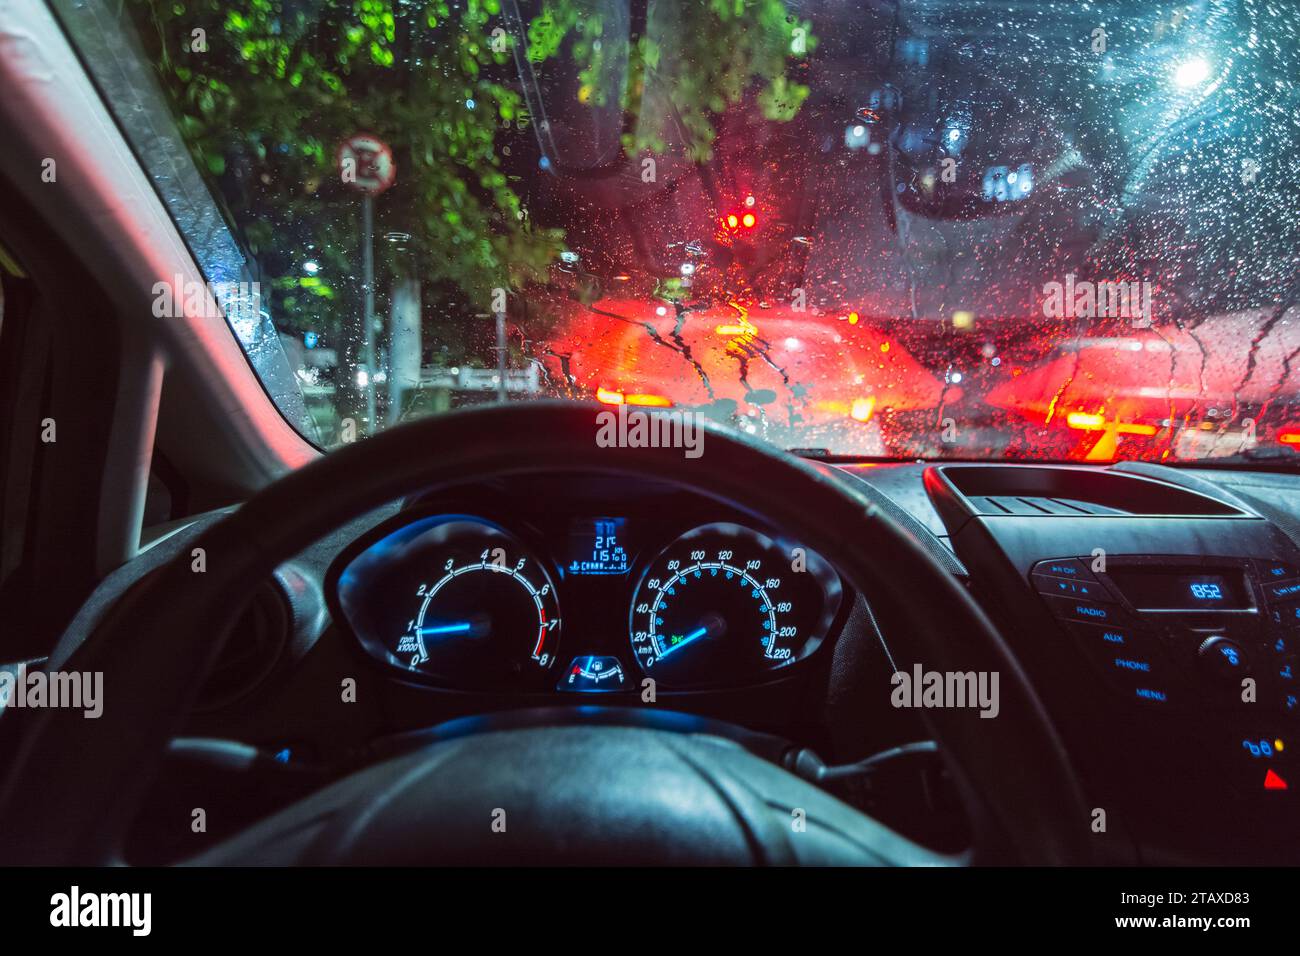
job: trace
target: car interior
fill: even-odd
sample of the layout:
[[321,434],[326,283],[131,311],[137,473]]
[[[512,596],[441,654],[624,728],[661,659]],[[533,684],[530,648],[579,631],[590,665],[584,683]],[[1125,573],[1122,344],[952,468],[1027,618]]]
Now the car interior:
[[[694,0],[339,4],[4,0],[0,12],[0,818],[4,865],[254,866],[341,865],[1213,866],[1295,864],[1300,853],[1300,304],[1296,303],[1294,169],[1277,157],[1297,141],[1295,24],[1269,35],[1248,2],[1102,4],[1082,13],[1008,2],[761,0],[735,16]],[[1105,312],[1091,290],[1113,280],[1153,282]],[[1019,73],[1005,59],[1027,30],[1042,47]]]

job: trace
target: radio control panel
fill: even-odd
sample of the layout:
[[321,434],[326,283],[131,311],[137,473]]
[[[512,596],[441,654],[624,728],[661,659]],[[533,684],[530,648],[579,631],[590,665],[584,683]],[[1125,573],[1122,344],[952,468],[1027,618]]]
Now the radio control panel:
[[1037,562],[1030,571],[1031,584],[1110,689],[1138,706],[1176,711],[1185,708],[1222,713],[1225,739],[1217,743],[1233,754],[1231,782],[1245,790],[1289,790],[1293,779],[1300,786],[1300,572],[1294,565],[1266,559],[1127,556],[1109,556],[1103,561],[1074,555]]
[[1104,560],[1073,556],[1039,561],[1029,573],[1032,585],[1113,690],[1137,703],[1158,706],[1211,706],[1264,705],[1284,717],[1300,719],[1300,675],[1297,671],[1297,652],[1300,648],[1300,568],[1266,559],[1109,556]]

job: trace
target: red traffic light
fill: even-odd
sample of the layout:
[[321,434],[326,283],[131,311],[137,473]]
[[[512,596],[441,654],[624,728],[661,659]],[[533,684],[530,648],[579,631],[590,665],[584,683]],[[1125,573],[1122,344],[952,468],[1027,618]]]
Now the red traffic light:
[[749,211],[731,212],[721,218],[722,225],[729,231],[734,232],[740,229],[753,229],[757,224],[757,218],[754,212]]

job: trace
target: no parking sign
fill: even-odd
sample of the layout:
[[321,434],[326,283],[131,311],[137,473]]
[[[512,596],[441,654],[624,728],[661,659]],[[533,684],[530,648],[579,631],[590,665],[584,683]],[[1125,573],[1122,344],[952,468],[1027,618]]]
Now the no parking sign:
[[337,155],[338,167],[342,181],[347,185],[370,196],[378,195],[393,185],[396,175],[396,168],[390,147],[376,136],[368,133],[357,133],[340,143]]

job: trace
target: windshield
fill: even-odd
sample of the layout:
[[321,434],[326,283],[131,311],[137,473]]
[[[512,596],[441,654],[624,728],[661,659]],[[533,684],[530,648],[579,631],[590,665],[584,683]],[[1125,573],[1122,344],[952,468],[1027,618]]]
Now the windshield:
[[[211,244],[211,221],[178,213],[179,157],[194,166],[256,285],[258,317],[282,349],[312,438],[327,446],[462,405],[556,397],[683,409],[786,447],[857,456],[1189,461],[1231,456],[1291,460],[1300,446],[1300,262],[1296,20],[1265,1],[1027,3],[1016,0],[540,0],[126,0],[120,13],[96,13],[95,36],[122,29],[129,43],[102,45],[103,56],[139,59],[182,149],[166,165],[139,151],[195,251]],[[85,7],[65,2],[62,16],[139,150],[138,122],[97,57]]]

